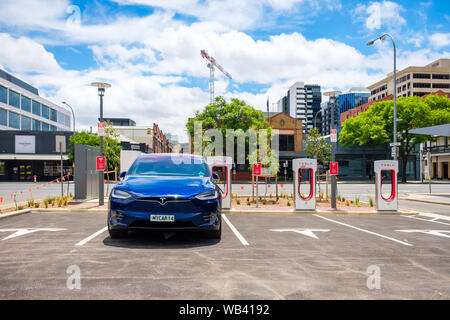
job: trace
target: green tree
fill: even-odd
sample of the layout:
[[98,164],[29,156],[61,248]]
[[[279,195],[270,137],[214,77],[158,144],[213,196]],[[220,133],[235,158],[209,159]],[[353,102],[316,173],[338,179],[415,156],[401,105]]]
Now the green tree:
[[118,139],[120,135],[113,127],[112,122],[106,120],[105,125],[105,135],[103,143],[103,150],[107,160],[107,167],[109,171],[119,167],[120,163],[120,152],[122,148]]
[[69,159],[72,163],[74,160],[74,146],[77,144],[81,144],[88,145],[96,147],[99,147],[100,141],[100,140],[99,136],[95,133],[91,133],[87,131],[81,130],[83,131],[76,131],[69,139],[71,148],[69,150]]
[[[107,170],[112,170],[120,165],[120,151],[122,148],[120,144],[118,139],[119,135],[112,127],[112,123],[105,122],[105,135],[103,141],[103,149],[107,162]],[[91,133],[85,130],[76,132],[69,138],[71,147],[69,150],[69,160],[73,162],[74,160],[74,146],[77,144],[81,144],[88,145],[96,147],[100,147],[100,138],[97,133]]]
[[221,130],[224,137],[227,129],[242,129],[244,132],[250,128],[256,129],[260,129],[268,127],[268,123],[265,118],[264,114],[260,111],[251,106],[246,104],[245,101],[234,98],[227,104],[226,100],[220,96],[215,98],[215,102],[206,106],[202,112],[198,111],[195,113],[195,117],[189,119],[186,125],[190,136],[194,136],[194,121],[201,121],[203,130],[211,129],[215,128]]
[[[402,181],[406,183],[406,164],[409,157],[416,144],[427,141],[430,137],[422,135],[416,135],[409,132],[411,129],[441,124],[450,122],[450,110],[448,98],[443,99],[435,96],[430,96],[424,99],[417,97],[401,97],[397,99],[397,118],[401,119],[397,124],[397,141],[401,143],[399,150],[399,155],[402,160]],[[344,146],[349,145],[372,146],[386,144],[392,142],[393,138],[393,100],[388,100],[375,103],[366,111],[354,118],[347,119],[344,123],[339,138],[339,142]]]
[[317,128],[312,128],[309,132],[306,139],[306,143],[304,151],[307,155],[319,160],[326,165],[331,159],[331,152],[332,146],[326,143],[325,139],[321,136]]

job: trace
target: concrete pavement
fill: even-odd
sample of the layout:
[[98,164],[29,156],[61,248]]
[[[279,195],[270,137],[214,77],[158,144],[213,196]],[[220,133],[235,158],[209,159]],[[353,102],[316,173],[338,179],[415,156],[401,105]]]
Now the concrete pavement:
[[[105,229],[106,216],[102,214],[70,213],[33,213],[0,220],[0,299],[243,299],[450,299],[450,244],[448,237],[450,226],[403,216],[380,216],[304,215],[251,215],[229,214],[227,219],[248,244],[244,245],[228,224],[224,224],[222,241],[205,239],[201,234],[187,233],[164,234],[160,233],[136,232],[124,239],[111,239]],[[80,288],[74,287],[78,278]]]

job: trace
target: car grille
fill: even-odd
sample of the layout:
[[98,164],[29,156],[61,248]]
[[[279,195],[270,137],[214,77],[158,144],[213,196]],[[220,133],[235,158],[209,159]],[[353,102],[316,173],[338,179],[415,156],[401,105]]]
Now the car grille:
[[128,206],[127,210],[142,212],[161,213],[191,213],[204,211],[200,207],[194,204],[191,200],[183,199],[176,199],[176,200],[168,198],[168,200],[163,203],[153,198],[139,198]]

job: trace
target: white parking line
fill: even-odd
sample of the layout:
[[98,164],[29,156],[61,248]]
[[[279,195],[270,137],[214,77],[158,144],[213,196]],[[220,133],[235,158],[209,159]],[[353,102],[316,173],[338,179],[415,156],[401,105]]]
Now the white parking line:
[[425,212],[426,213],[421,213],[418,215],[423,216],[424,216],[432,218],[436,218],[437,219],[450,221],[450,216],[442,215],[433,213],[429,213]]
[[360,228],[350,225],[340,222],[314,214],[314,216],[321,218],[331,222],[349,227],[360,231],[364,232],[381,237],[407,246],[413,246],[412,244],[401,241],[384,235],[380,234],[364,229]]
[[412,216],[408,216],[402,215],[403,217],[408,218],[414,219],[427,222],[431,222],[440,224],[449,225],[450,225],[450,223],[441,222],[439,221],[435,221],[435,219],[439,219],[440,218],[435,218],[430,220],[428,219],[424,219]]
[[227,224],[233,232],[243,245],[249,245],[249,244],[246,240],[232,224],[228,219],[225,214],[222,214],[223,219]]
[[88,242],[89,241],[96,237],[107,230],[107,227],[105,227],[101,229],[94,233],[88,237],[82,240],[75,245],[77,246],[82,246]]

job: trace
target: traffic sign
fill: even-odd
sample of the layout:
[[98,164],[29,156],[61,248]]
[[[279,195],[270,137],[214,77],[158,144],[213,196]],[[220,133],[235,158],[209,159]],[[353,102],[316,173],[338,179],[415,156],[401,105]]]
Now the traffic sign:
[[99,171],[105,171],[106,167],[106,158],[103,156],[98,156],[100,157],[96,157],[96,170]]
[[338,175],[338,162],[330,162],[330,174],[333,175]]
[[104,136],[104,124],[103,122],[99,122],[98,125],[98,136]]
[[261,175],[261,164],[260,162],[258,163],[254,163],[253,166],[253,174],[257,176]]
[[331,129],[330,134],[330,138],[331,142],[337,142],[337,129]]

